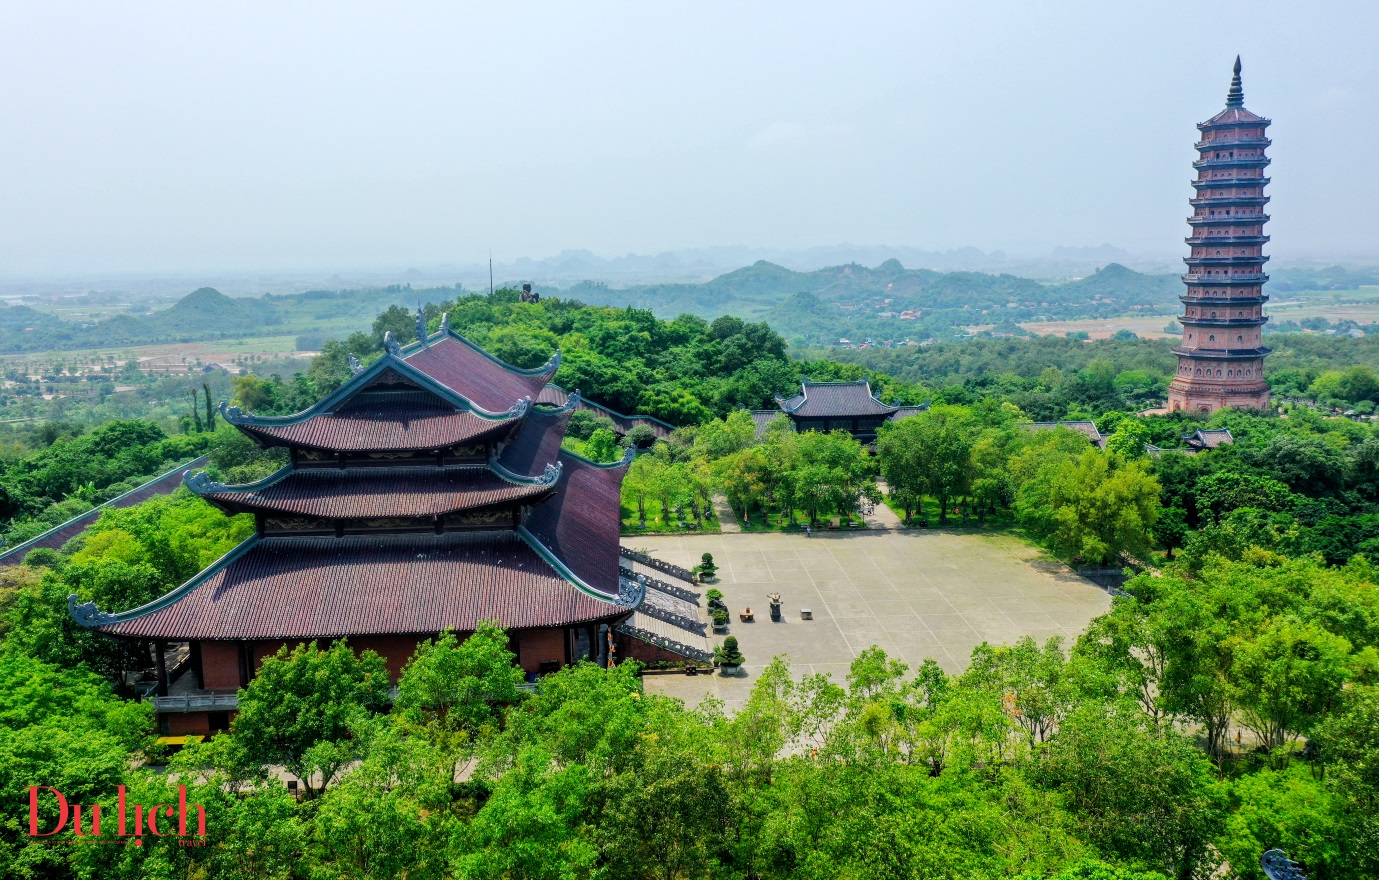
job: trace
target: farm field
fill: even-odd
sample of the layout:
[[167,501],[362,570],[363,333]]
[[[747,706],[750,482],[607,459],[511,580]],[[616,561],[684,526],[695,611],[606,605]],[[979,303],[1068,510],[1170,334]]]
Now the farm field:
[[287,357],[311,357],[316,353],[296,351],[296,334],[258,337],[133,346],[119,346],[79,352],[55,351],[4,355],[0,356],[0,365],[22,364],[27,366],[29,372],[41,372],[44,367],[56,363],[98,363],[112,361],[122,364],[132,359],[144,364],[215,363],[230,363],[239,358],[274,360]]
[[[1363,288],[1343,291],[1291,291],[1274,295],[1265,308],[1266,314],[1278,321],[1321,317],[1333,322],[1351,320],[1361,324],[1379,322],[1379,288]],[[1163,331],[1172,314],[1150,316],[1139,315],[1080,320],[1021,323],[1020,327],[1040,335],[1065,335],[1070,332],[1085,331],[1093,339],[1107,338],[1120,330],[1129,330],[1144,338],[1168,338],[1177,336]]]

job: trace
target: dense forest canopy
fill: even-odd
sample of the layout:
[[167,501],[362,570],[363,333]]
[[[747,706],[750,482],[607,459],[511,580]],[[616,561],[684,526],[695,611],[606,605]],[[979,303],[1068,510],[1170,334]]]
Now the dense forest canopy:
[[[1075,641],[977,646],[961,674],[864,649],[844,677],[797,674],[786,658],[746,657],[759,673],[749,699],[731,716],[712,698],[696,708],[642,691],[635,663],[604,671],[586,663],[545,677],[534,694],[519,689],[505,632],[488,624],[467,641],[445,633],[418,649],[391,695],[379,656],[338,643],[283,648],[243,691],[231,731],[169,759],[156,745],[149,707],[128,698],[151,662],[146,645],[98,637],[70,620],[66,596],[126,609],[162,596],[252,533],[249,517],[226,517],[186,490],[103,516],[62,551],[39,550],[0,576],[0,794],[18,804],[35,778],[50,782],[81,803],[109,803],[117,784],[137,803],[177,803],[177,783],[207,809],[209,846],[55,847],[33,843],[16,822],[0,826],[0,876],[474,877],[479,878],[1052,878],[1056,880],[1259,877],[1259,854],[1283,846],[1318,880],[1374,876],[1379,749],[1379,436],[1371,424],[1292,404],[1282,413],[1136,416],[1160,391],[1173,361],[1163,345],[1136,340],[975,341],[902,353],[862,352],[849,364],[814,353],[795,361],[768,324],[601,307],[504,291],[492,296],[460,295],[424,307],[431,329],[448,312],[452,326],[510,362],[531,367],[564,350],[560,382],[627,411],[651,411],[681,426],[638,456],[623,488],[628,510],[703,510],[716,490],[749,522],[805,521],[884,500],[906,517],[959,528],[1013,528],[1073,563],[1138,565],[1122,596]],[[178,457],[206,451],[214,478],[249,482],[282,464],[205,410],[212,390],[206,382],[173,418],[29,424],[9,430],[0,482],[12,537],[88,505]],[[882,428],[875,458],[845,432],[793,434],[779,420],[760,436],[743,406],[763,406],[800,378],[869,379],[882,398],[931,402],[929,410]],[[396,305],[292,375],[225,377],[239,402],[262,413],[299,411],[349,378],[348,356],[378,357],[385,332],[410,341],[416,315]],[[1322,403],[1376,400],[1372,342],[1286,337],[1274,379]],[[1090,417],[1108,438],[1103,450],[1069,429],[1029,431],[1029,417]],[[610,425],[591,413],[575,426],[583,451],[618,454]],[[1197,427],[1229,428],[1234,445],[1194,454],[1171,450]],[[271,769],[282,766],[307,782],[298,801]]]

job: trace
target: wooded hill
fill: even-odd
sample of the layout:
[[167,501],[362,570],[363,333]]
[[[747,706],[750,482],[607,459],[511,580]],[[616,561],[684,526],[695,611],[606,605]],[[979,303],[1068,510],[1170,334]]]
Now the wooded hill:
[[[710,318],[728,313],[755,320],[765,316],[787,339],[824,345],[841,337],[892,339],[959,336],[968,325],[1174,311],[1179,285],[1175,276],[1143,275],[1114,263],[1083,279],[1054,286],[1010,275],[906,269],[894,259],[873,268],[853,264],[800,273],[763,261],[699,284],[663,284],[616,288],[589,281],[568,289],[542,288],[543,296],[578,300],[587,304],[643,307],[666,319],[687,313]],[[77,349],[116,345],[150,344],[269,334],[302,334],[309,349],[334,331],[344,335],[392,304],[413,307],[419,302],[443,300],[455,295],[455,289],[413,289],[403,284],[379,288],[231,298],[212,288],[199,288],[170,308],[145,316],[123,315],[93,323],[74,323],[26,306],[0,308],[0,353]]]

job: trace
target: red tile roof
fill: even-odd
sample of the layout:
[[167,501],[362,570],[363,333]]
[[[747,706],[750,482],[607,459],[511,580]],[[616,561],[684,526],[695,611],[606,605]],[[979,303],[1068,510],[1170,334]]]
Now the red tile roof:
[[310,517],[333,519],[433,516],[490,505],[532,499],[551,491],[551,486],[515,484],[503,479],[483,465],[463,467],[442,467],[316,468],[288,471],[270,482],[264,481],[249,490],[227,487],[198,493],[235,513],[247,510],[283,511]]
[[281,444],[344,452],[431,450],[477,441],[494,433],[508,430],[518,419],[489,419],[446,405],[435,399],[431,404],[412,400],[364,403],[313,416],[301,422],[280,425],[240,424],[241,430]]
[[509,629],[560,626],[609,618],[628,610],[583,592],[561,577],[533,548],[512,532],[474,532],[437,535],[374,535],[337,538],[252,538],[234,560],[209,570],[131,618],[97,626],[104,633],[129,637],[176,640],[296,639],[371,634],[427,634],[445,630],[472,631],[481,620],[496,620]]
[[561,453],[562,473],[553,496],[532,510],[526,521],[526,529],[542,544],[562,560],[574,574],[591,587],[613,597],[619,593],[620,487],[631,458],[615,466],[600,466],[568,453]]
[[562,441],[573,410],[555,412],[532,409],[512,437],[505,443],[499,457],[499,463],[510,471],[527,476],[536,477],[543,473],[546,466],[557,462],[560,454]]
[[535,402],[558,368],[558,362],[536,371],[524,371],[501,362],[466,341],[453,336],[444,336],[424,347],[418,347],[405,355],[406,363],[482,408],[491,411],[504,411],[518,400],[528,396]]

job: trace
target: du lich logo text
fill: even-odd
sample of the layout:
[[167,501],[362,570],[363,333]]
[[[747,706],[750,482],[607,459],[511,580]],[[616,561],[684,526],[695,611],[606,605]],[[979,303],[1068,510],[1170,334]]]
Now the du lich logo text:
[[[206,812],[200,804],[187,804],[186,787],[178,785],[178,804],[128,805],[125,785],[117,788],[117,804],[113,817],[108,809],[104,814],[100,805],[71,804],[63,793],[55,788],[44,786],[29,786],[29,837],[34,838],[51,838],[68,829],[79,838],[114,838],[100,842],[121,842],[142,845],[145,836],[187,838],[189,834],[189,811],[194,812],[194,837],[203,841],[206,836]],[[57,807],[57,822],[55,827],[43,829],[44,822],[40,817],[41,798]]]

